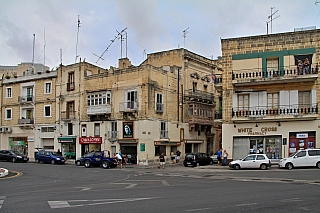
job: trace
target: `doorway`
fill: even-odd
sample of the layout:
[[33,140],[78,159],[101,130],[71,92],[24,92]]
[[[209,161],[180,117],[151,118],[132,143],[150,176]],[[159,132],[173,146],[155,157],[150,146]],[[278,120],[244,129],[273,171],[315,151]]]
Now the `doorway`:
[[250,139],[250,154],[254,154],[258,153],[259,154],[263,154],[264,147],[263,146],[263,139],[259,138],[261,139]]

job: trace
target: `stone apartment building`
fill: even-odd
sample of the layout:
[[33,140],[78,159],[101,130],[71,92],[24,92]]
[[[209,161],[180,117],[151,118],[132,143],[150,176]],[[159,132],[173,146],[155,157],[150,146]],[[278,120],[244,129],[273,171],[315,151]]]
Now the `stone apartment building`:
[[[219,147],[219,143],[215,141],[214,127],[213,129],[215,100],[214,96],[215,90],[214,84],[210,80],[216,67],[213,61],[183,49],[179,49],[150,54],[140,66],[133,66],[128,58],[119,59],[118,68],[112,67],[105,69],[83,62],[68,66],[62,66],[61,77],[57,80],[61,90],[57,89],[57,94],[60,98],[59,108],[61,112],[60,124],[61,134],[58,140],[63,146],[75,150],[77,157],[88,151],[95,150],[108,150],[111,155],[121,149],[123,154],[131,154],[133,162],[142,163],[153,162],[158,159],[158,155],[163,152],[169,157],[171,151],[179,150],[183,152],[212,152]],[[68,85],[75,85],[69,92]]]
[[1,149],[8,149],[17,150],[28,155],[33,158],[34,154],[36,148],[45,148],[52,151],[58,145],[55,145],[55,139],[58,135],[55,131],[56,125],[56,110],[55,99],[56,95],[55,90],[57,72],[51,71],[43,65],[39,64],[23,63],[17,66],[7,67],[0,67],[3,74],[1,89],[1,120],[0,131]]
[[320,58],[320,30],[306,30],[300,31],[255,36],[221,39],[222,55],[222,61],[224,65],[222,94],[223,98],[222,146],[230,153],[229,158],[236,159],[242,158],[249,153],[265,153],[273,162],[277,162],[280,158],[286,157],[297,150],[302,149],[320,147],[319,140],[320,127],[318,110],[319,94],[319,82],[318,65]]

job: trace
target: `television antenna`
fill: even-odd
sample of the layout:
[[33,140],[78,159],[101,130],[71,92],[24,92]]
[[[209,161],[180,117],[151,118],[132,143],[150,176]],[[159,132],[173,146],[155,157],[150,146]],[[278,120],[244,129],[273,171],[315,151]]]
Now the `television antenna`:
[[[124,29],[123,30],[119,32],[117,31],[118,33],[116,37],[115,35],[115,38],[111,40],[111,42],[100,56],[97,55],[93,53],[92,54],[98,57],[98,60],[95,62],[98,63],[100,59],[104,60],[103,55],[107,52],[110,47],[115,41],[115,40],[119,38],[120,35],[121,41],[121,55],[122,53],[122,33],[126,31],[124,30],[128,29],[126,28]],[[121,56],[122,58],[122,55]]]
[[278,10],[274,12],[272,12],[272,10],[276,7],[271,7],[271,14],[272,15],[268,16],[268,20],[269,18],[270,20],[266,22],[267,28],[267,35],[268,33],[268,26],[269,22],[271,26],[270,25],[271,33],[272,35],[272,24],[273,20],[274,20],[280,16],[281,15],[274,17],[274,16],[278,11]]
[[80,21],[79,16],[78,14],[78,24],[77,28],[78,26],[77,35],[77,40],[76,47],[76,51],[75,64],[77,60],[77,59],[79,56],[77,52],[78,50],[78,38],[79,32],[80,24],[82,24]]
[[190,32],[186,31],[190,28],[188,27],[187,29],[183,30],[184,44],[184,49],[185,47],[185,42],[186,34]]

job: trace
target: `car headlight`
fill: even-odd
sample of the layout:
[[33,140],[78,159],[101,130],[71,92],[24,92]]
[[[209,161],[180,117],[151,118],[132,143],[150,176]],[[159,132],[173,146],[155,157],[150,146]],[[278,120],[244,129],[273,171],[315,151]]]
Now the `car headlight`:
[[60,158],[56,158],[56,160],[60,160]]

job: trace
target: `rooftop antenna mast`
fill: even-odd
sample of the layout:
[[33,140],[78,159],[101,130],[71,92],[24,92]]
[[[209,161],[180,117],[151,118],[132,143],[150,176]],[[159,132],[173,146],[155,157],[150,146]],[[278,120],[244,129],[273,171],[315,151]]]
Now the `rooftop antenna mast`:
[[271,35],[272,33],[272,24],[273,20],[279,17],[281,15],[274,17],[273,17],[278,11],[278,10],[274,12],[272,12],[272,10],[276,7],[271,7],[271,14],[272,15],[268,16],[268,20],[269,18],[270,20],[266,22],[267,26],[267,35],[268,33],[268,25],[270,22]]
[[78,40],[79,30],[81,22],[80,23],[79,14],[78,17],[78,24],[77,28],[78,26],[77,35],[77,40],[76,47],[76,51],[75,64],[77,60],[77,59],[79,56],[77,52],[78,52]]
[[118,37],[120,35],[121,48],[120,52],[121,50],[121,59],[122,57],[122,50],[123,44],[122,44],[124,40],[123,36],[125,35],[126,43],[126,59],[127,57],[127,32],[125,31],[126,29],[126,28],[120,32],[116,31],[118,32]]
[[118,32],[117,36],[115,36],[115,38],[111,40],[111,42],[100,56],[97,56],[97,55],[93,53],[94,55],[98,57],[98,60],[95,62],[98,63],[100,59],[105,60],[102,58],[105,53],[106,51],[107,53],[107,51],[115,40],[120,36],[118,35],[120,35],[128,28],[126,28],[124,29],[120,32],[116,31]]
[[29,69],[29,71],[31,74],[34,68],[34,55],[35,41],[35,34],[33,34],[33,38],[34,36],[33,41],[33,50],[32,63]]
[[184,49],[185,47],[185,42],[186,34],[190,32],[186,31],[190,28],[189,27],[183,31],[184,43]]
[[44,67],[45,65],[45,51],[46,43],[45,32],[45,28],[44,31]]

